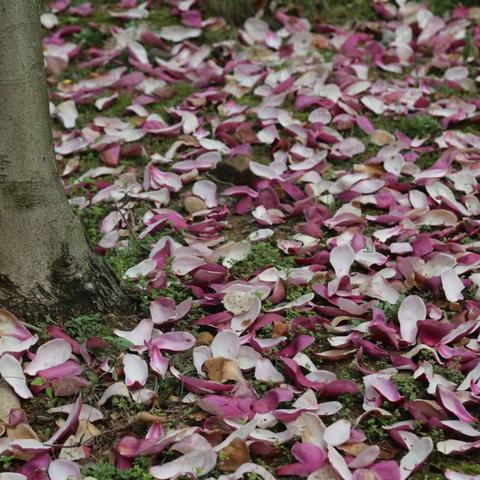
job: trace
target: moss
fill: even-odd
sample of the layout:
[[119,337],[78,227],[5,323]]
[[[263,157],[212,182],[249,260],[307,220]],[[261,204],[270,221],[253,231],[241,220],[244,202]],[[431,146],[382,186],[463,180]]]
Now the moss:
[[149,459],[145,457],[139,457],[135,459],[131,468],[126,470],[119,470],[113,465],[103,460],[98,463],[95,467],[85,468],[81,471],[84,477],[90,476],[98,480],[153,480],[153,477],[148,472],[150,465]]
[[233,265],[230,271],[233,277],[249,277],[258,269],[268,266],[274,266],[279,269],[283,269],[287,270],[295,267],[295,263],[292,257],[285,256],[276,246],[268,242],[260,242],[252,245],[252,250],[246,259]]
[[170,97],[162,99],[161,102],[158,102],[149,106],[149,110],[152,112],[156,112],[162,115],[169,115],[168,110],[173,107],[179,106],[184,100],[193,94],[196,90],[195,86],[190,83],[186,82],[179,82],[171,85],[172,90],[172,94]]
[[430,10],[436,15],[443,15],[454,9],[460,5],[458,4],[462,4],[466,6],[478,6],[478,0],[462,0],[461,2],[457,0],[427,0],[427,5]]
[[397,123],[397,129],[404,133],[406,135],[412,138],[417,137],[435,137],[441,135],[442,129],[440,125],[436,119],[430,116],[424,115],[413,115],[400,118]]
[[397,374],[391,377],[391,381],[396,385],[400,393],[404,397],[409,401],[412,401],[422,397],[425,391],[422,387],[420,383],[410,374]]
[[369,0],[347,0],[340,2],[333,0],[280,0],[279,6],[288,8],[290,14],[296,15],[309,18],[312,22],[318,22],[336,24],[342,24],[349,23],[353,21],[372,21],[376,19],[376,15],[371,7]]

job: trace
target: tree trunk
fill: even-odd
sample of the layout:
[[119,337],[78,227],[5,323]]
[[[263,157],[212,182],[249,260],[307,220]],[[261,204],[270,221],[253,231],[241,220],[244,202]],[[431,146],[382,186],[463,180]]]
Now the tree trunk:
[[0,0],[0,305],[16,313],[33,318],[49,313],[95,310],[108,311],[123,304],[123,295],[110,269],[90,251],[80,220],[75,215],[65,196],[63,186],[56,171],[52,140],[39,17],[39,4],[37,0]]

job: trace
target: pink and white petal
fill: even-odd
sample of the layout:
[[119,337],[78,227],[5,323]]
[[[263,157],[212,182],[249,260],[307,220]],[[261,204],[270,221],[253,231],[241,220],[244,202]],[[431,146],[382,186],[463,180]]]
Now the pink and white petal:
[[245,478],[249,476],[248,474],[253,474],[259,477],[263,480],[276,480],[276,478],[267,470],[263,467],[254,463],[243,463],[234,473],[226,475],[222,475],[218,477],[218,480],[240,480]]
[[104,392],[98,402],[98,405],[101,406],[105,404],[112,396],[119,396],[130,397],[130,393],[125,383],[123,382],[116,382],[108,387]]
[[112,332],[116,335],[128,341],[134,346],[143,346],[150,341],[152,335],[153,327],[153,323],[151,319],[143,319],[134,329],[130,331],[125,331],[116,329]]
[[77,464],[70,460],[57,459],[51,462],[48,468],[48,473],[51,480],[81,480],[82,477],[80,472],[80,468]]
[[380,449],[377,445],[373,445],[368,447],[361,451],[361,453],[350,462],[349,465],[350,468],[362,468],[366,467],[370,465],[376,461],[380,453]]
[[240,341],[238,335],[232,330],[223,330],[218,333],[213,340],[210,347],[213,357],[220,357],[230,359],[234,359],[238,356],[240,348]]
[[123,363],[125,378],[125,384],[129,387],[137,387],[145,385],[148,378],[148,366],[146,362],[140,356],[132,354],[125,354],[123,359]]
[[27,385],[25,376],[20,362],[13,356],[9,354],[4,354],[0,359],[0,375],[14,390],[17,395],[25,399],[32,398],[33,396]]
[[12,314],[6,310],[0,308],[0,337],[12,337],[18,340],[24,341],[29,339],[33,336],[24,325]]
[[446,299],[450,302],[457,302],[463,299],[462,291],[465,287],[463,283],[453,268],[448,268],[441,273],[441,277],[442,287],[444,291]]
[[334,269],[336,277],[342,277],[349,274],[350,269],[354,261],[355,253],[351,246],[346,244],[346,245],[337,246],[331,250],[329,259],[330,263]]
[[47,442],[48,444],[52,445],[56,443],[68,435],[73,432],[77,425],[80,416],[82,405],[82,396],[80,395],[75,402],[72,407],[65,422],[61,426],[49,439]]
[[35,375],[40,371],[63,364],[69,359],[72,353],[72,348],[69,342],[61,338],[57,338],[49,341],[39,347],[34,358],[23,371],[29,375]]
[[331,465],[338,474],[344,480],[352,480],[352,474],[345,460],[339,452],[332,446],[328,446],[328,459]]
[[[91,406],[86,404],[82,404],[78,420],[81,421],[86,420],[92,423],[103,419],[104,417],[103,413],[99,410]],[[48,410],[48,413],[64,413],[69,414],[76,408],[76,404],[69,404],[61,406],[52,408]]]
[[464,406],[460,400],[456,397],[454,392],[448,388],[438,384],[437,389],[437,397],[440,404],[448,411],[452,413],[460,420],[466,422],[473,422],[477,419],[469,413]]
[[170,462],[168,462],[158,466],[154,466],[149,469],[150,474],[156,479],[165,480],[187,476],[199,477],[205,475],[215,467],[217,460],[217,454],[211,449],[203,449],[190,452]]
[[207,207],[212,208],[217,206],[217,198],[216,200],[217,187],[215,183],[211,181],[207,180],[201,180],[196,182],[193,186],[192,191],[193,195],[199,197],[205,201]]
[[156,266],[156,261],[150,258],[147,258],[135,266],[130,268],[124,273],[123,277],[127,279],[136,280],[141,279],[139,278],[145,277],[149,274],[154,270]]
[[429,437],[424,437],[417,440],[412,446],[410,450],[400,461],[400,476],[401,480],[405,480],[416,470],[423,464],[433,450],[433,440]]
[[239,352],[236,358],[237,363],[242,370],[248,370],[254,368],[258,360],[261,359],[261,355],[255,350],[251,347],[247,345],[243,345],[239,347]]
[[411,343],[415,342],[417,336],[418,330],[417,322],[421,320],[425,320],[427,312],[426,307],[421,297],[414,295],[410,295],[403,300],[398,311],[398,318],[400,325],[400,334],[403,339],[408,342]]
[[478,475],[472,475],[458,472],[448,469],[444,471],[445,479],[450,480],[479,480],[480,476]]
[[255,366],[255,374],[254,372],[255,379],[262,382],[275,384],[276,383],[283,383],[285,379],[283,375],[275,368],[270,360],[263,358],[259,358]]
[[351,423],[346,420],[341,419],[326,427],[324,434],[324,440],[328,445],[333,446],[337,446],[342,445],[347,442],[350,437],[351,431]]
[[187,350],[191,348],[195,345],[195,337],[191,334],[187,332],[167,332],[155,338],[152,342],[156,346],[161,350],[165,350],[178,352]]

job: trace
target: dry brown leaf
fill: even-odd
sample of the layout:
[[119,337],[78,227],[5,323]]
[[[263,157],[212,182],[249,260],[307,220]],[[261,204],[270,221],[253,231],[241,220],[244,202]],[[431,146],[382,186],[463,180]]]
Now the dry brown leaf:
[[288,328],[288,327],[285,323],[278,321],[274,321],[273,324],[272,338],[278,338],[284,336]]
[[377,129],[371,136],[371,139],[372,143],[378,146],[383,146],[391,144],[395,142],[396,140],[395,136],[393,135],[389,132],[381,129]]
[[[13,440],[28,439],[32,439],[40,441],[40,439],[33,429],[27,424],[23,423],[19,423],[15,428],[7,428],[7,435],[9,439]],[[34,453],[27,453],[16,449],[12,449],[12,454],[16,459],[27,461],[34,457]]]
[[136,414],[136,421],[141,424],[148,424],[158,422],[158,423],[162,423],[166,421],[166,419],[164,416],[160,416],[152,414],[148,412],[143,411]]
[[370,445],[368,445],[362,442],[359,442],[357,443],[346,444],[338,447],[339,449],[348,454],[356,457],[357,456],[366,448]]
[[230,472],[234,472],[239,467],[245,463],[250,462],[250,457],[248,447],[245,442],[245,441],[239,438],[234,438],[225,448],[221,450],[220,456],[221,460],[218,464],[219,471]]
[[324,35],[318,34],[314,34],[311,43],[312,46],[316,48],[321,50],[323,49],[327,49],[330,47],[330,43],[328,39]]
[[200,346],[205,345],[207,346],[211,344],[214,338],[214,336],[209,332],[202,332],[197,335],[196,340],[196,346]]
[[233,361],[229,359],[219,357],[209,359],[204,363],[203,367],[209,379],[217,382],[224,383],[230,381],[230,380],[237,381],[241,380],[243,378],[240,370],[237,364]]
[[13,409],[21,408],[21,404],[19,399],[12,389],[7,385],[2,382],[0,385],[0,424],[8,423],[10,411]]

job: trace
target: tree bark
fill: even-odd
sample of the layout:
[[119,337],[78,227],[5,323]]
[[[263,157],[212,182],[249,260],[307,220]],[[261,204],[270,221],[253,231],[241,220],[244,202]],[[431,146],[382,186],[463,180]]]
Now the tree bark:
[[109,311],[123,304],[123,295],[112,273],[102,261],[90,251],[80,220],[75,215],[65,196],[63,186],[56,171],[51,131],[47,89],[41,39],[39,4],[37,0],[0,0],[0,305],[15,313],[30,317],[38,317],[46,313],[94,310]]

